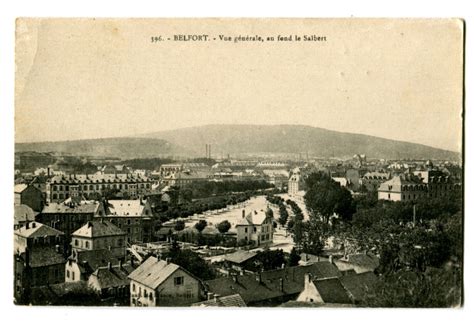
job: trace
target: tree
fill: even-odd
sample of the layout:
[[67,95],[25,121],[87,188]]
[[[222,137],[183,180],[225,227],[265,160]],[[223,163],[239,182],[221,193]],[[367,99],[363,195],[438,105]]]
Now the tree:
[[320,215],[327,224],[329,222],[329,218],[335,213],[340,215],[343,220],[350,220],[354,211],[354,207],[351,194],[346,188],[342,187],[328,176],[326,175],[317,175],[311,174],[306,182],[311,185],[306,193],[304,198],[307,207],[312,211],[314,215]]
[[298,253],[295,248],[292,248],[292,249],[289,255],[288,261],[288,265],[291,266],[297,266],[299,262],[301,259],[300,255]]
[[185,224],[184,221],[180,220],[178,221],[176,221],[174,228],[177,231],[181,231],[185,228]]
[[207,225],[207,221],[205,220],[200,220],[195,224],[195,228],[201,233]]
[[189,250],[178,250],[173,253],[169,253],[168,256],[172,263],[176,264],[182,267],[197,277],[203,280],[207,280],[214,279],[216,276],[214,269],[203,259],[193,252]]
[[220,233],[223,234],[227,232],[228,232],[231,227],[231,225],[229,221],[227,220],[225,220],[221,222],[216,226]]

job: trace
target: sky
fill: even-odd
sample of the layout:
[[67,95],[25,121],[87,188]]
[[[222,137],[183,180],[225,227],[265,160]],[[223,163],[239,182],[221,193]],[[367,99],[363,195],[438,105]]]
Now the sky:
[[[19,19],[16,25],[15,142],[52,141],[125,136],[209,124],[300,124],[346,132],[359,133],[422,144],[454,151],[461,151],[462,125],[463,36],[462,25],[459,20],[369,20],[355,19],[251,20],[223,19],[167,20]],[[279,35],[326,36],[325,42],[300,41],[282,42],[265,40]],[[261,35],[265,42],[220,42],[218,36]],[[174,35],[207,34],[211,40],[204,42],[173,41]],[[151,37],[160,35],[166,40],[152,44]]]

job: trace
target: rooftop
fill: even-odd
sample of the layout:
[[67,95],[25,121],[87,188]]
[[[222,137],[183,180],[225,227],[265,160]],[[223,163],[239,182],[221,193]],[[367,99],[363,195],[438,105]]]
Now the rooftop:
[[159,260],[155,257],[150,257],[145,261],[127,277],[132,280],[136,281],[153,289],[155,289],[163,283],[173,273],[180,268],[178,265],[165,261]]
[[32,238],[49,236],[53,236],[64,235],[64,233],[58,230],[38,222],[34,221],[32,222],[27,223],[23,226],[13,232],[17,235],[27,238]]
[[110,236],[125,235],[126,233],[122,231],[119,227],[108,221],[88,221],[85,225],[80,228],[73,233],[73,236],[88,237],[94,237]]

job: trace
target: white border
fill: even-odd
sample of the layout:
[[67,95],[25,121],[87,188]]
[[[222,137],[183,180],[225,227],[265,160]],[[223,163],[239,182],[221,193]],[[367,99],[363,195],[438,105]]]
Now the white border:
[[[468,1],[433,1],[417,2],[413,0],[383,1],[357,1],[353,0],[335,1],[265,1],[257,2],[257,0],[222,1],[168,1],[162,4],[155,1],[120,1],[81,0],[76,2],[53,0],[31,1],[0,2],[0,134],[1,150],[0,194],[2,209],[0,231],[2,263],[0,267],[0,301],[2,321],[25,320],[32,320],[36,322],[49,322],[53,320],[66,320],[70,322],[77,322],[105,320],[136,321],[146,320],[146,322],[168,320],[189,322],[221,320],[228,322],[277,322],[287,322],[325,320],[332,322],[341,320],[360,321],[382,321],[397,322],[401,320],[440,321],[449,321],[456,322],[467,319],[473,311],[472,256],[472,248],[465,248],[465,284],[466,296],[465,307],[461,310],[362,310],[329,309],[291,310],[251,310],[243,311],[231,310],[197,311],[189,309],[172,310],[149,309],[151,310],[71,308],[34,308],[14,307],[12,301],[12,270],[10,252],[13,248],[11,230],[13,197],[12,188],[13,175],[14,83],[14,23],[16,17],[457,17],[464,18],[467,24],[466,55],[466,93],[474,93],[469,78],[472,74],[472,68],[467,54],[472,53],[472,37],[469,28],[474,21]],[[466,168],[466,227],[465,246],[471,246],[472,221],[470,218],[474,196],[471,187],[473,176],[472,168]],[[466,105],[467,120],[465,126],[466,145],[465,165],[472,161],[472,151],[470,142],[472,131],[469,126],[469,110]]]

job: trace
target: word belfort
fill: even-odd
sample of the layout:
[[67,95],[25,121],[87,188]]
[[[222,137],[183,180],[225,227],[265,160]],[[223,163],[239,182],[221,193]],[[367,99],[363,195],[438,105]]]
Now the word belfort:
[[253,42],[276,41],[285,41],[289,42],[296,41],[319,41],[326,42],[326,36],[308,35],[298,36],[300,35],[279,35],[275,37],[271,36],[266,38],[258,35],[246,35],[232,36],[220,35],[216,38],[212,38],[208,35],[205,34],[201,35],[174,35],[173,40],[176,41],[192,41],[196,42],[205,41],[215,40],[233,42]]

